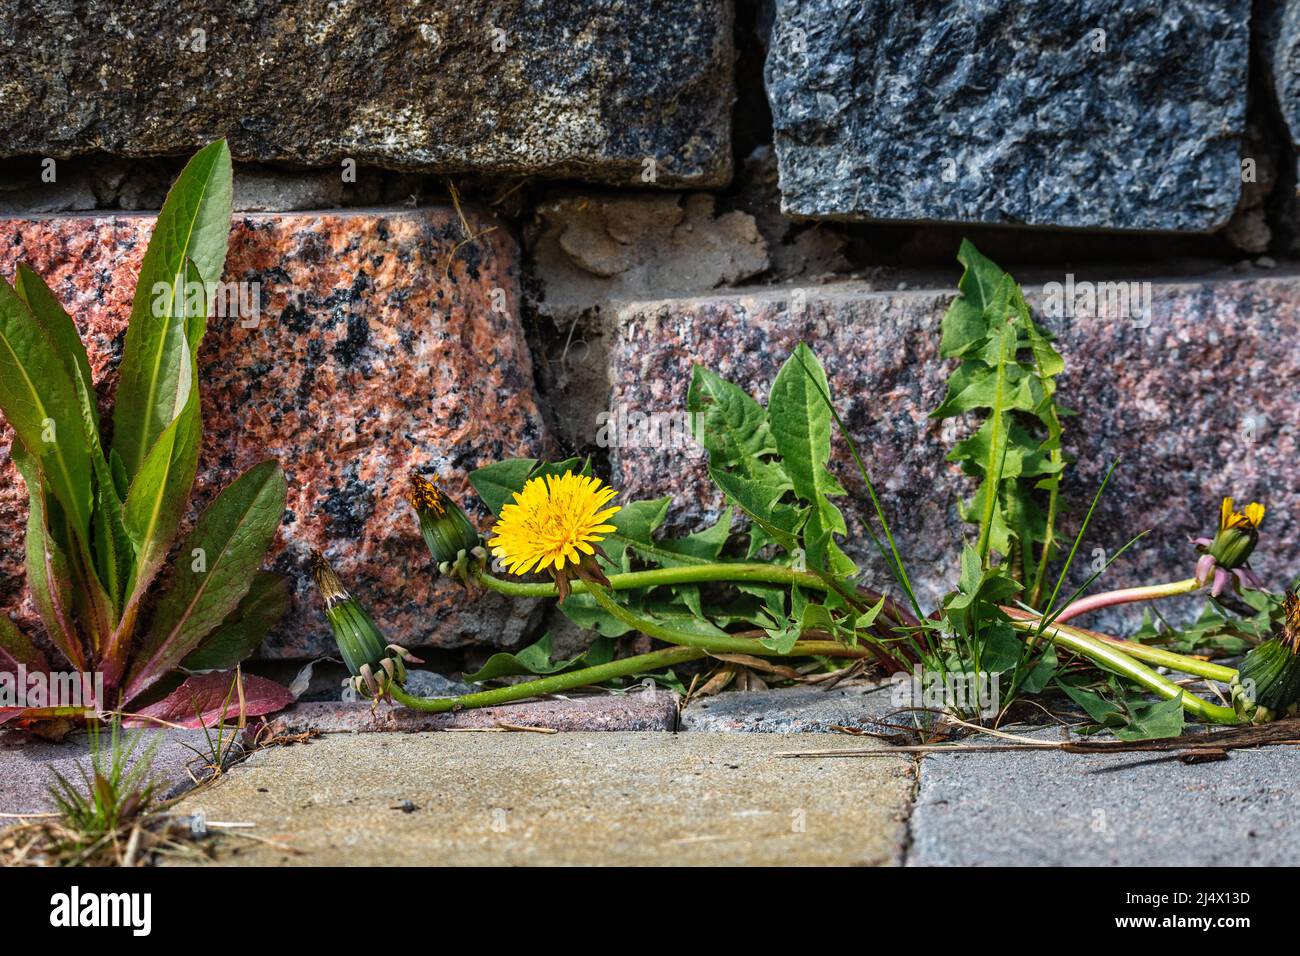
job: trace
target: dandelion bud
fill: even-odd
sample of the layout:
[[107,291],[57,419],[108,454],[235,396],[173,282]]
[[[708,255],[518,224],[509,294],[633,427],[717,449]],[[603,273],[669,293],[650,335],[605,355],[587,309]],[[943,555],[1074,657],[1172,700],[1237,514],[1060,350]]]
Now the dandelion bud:
[[1262,584],[1248,566],[1247,562],[1258,542],[1258,529],[1266,511],[1262,504],[1252,503],[1239,512],[1234,510],[1232,497],[1225,497],[1222,502],[1218,529],[1214,539],[1199,538],[1196,542],[1201,555],[1196,568],[1196,580],[1203,585],[1210,584],[1212,594],[1217,597],[1225,588],[1238,586],[1259,589]]
[[406,674],[403,662],[422,663],[401,646],[387,643],[378,627],[366,611],[350,594],[320,552],[314,550],[311,554],[311,573],[325,604],[325,611],[342,657],[352,676],[352,682],[360,694],[376,698],[387,696],[390,684],[403,684]]
[[1284,597],[1285,618],[1281,634],[1254,648],[1243,661],[1239,670],[1240,695],[1234,690],[1234,701],[1240,696],[1261,711],[1254,716],[1257,721],[1268,720],[1295,712],[1300,701],[1300,601],[1294,592],[1288,592]]
[[462,553],[471,552],[480,545],[480,536],[459,506],[437,487],[436,482],[412,470],[408,499],[418,518],[420,529],[427,546],[437,564],[455,564]]

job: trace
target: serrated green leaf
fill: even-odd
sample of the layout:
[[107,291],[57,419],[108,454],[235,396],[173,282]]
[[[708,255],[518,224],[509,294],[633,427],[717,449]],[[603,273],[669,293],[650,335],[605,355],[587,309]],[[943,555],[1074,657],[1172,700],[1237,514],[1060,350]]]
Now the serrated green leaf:
[[1020,691],[1029,694],[1039,694],[1054,679],[1058,668],[1058,660],[1054,644],[1048,644],[1028,667],[1020,684]]
[[[982,422],[975,433],[955,445],[948,458],[959,463],[965,473],[982,479],[974,499],[959,508],[964,519],[978,525],[981,554],[999,553],[1031,587],[1028,601],[1038,602],[1049,562],[1055,551],[1054,533],[1062,471],[1067,461],[1062,451],[1060,419],[1065,412],[1055,404],[1055,379],[1065,364],[1051,343],[1052,335],[1035,325],[1022,293],[1012,278],[965,241],[958,257],[965,266],[958,295],[945,318],[941,354],[964,360],[950,376],[944,401],[931,413],[934,419],[985,411]],[[1036,500],[1040,494],[1046,497],[1045,507]]]
[[181,564],[169,591],[159,601],[147,636],[133,662],[126,692],[127,700],[139,694],[198,647],[204,638],[233,612],[250,588],[254,575],[282,520],[286,494],[285,477],[277,461],[266,461],[248,470],[218,495],[198,519],[179,554]]
[[110,449],[108,457],[111,477],[119,500],[125,502],[130,486],[130,480],[126,472],[125,466],[117,452]]
[[[230,153],[223,139],[200,150],[185,166],[164,202],[141,267],[125,343],[114,416],[114,444],[132,480],[139,473],[163,432],[184,408],[191,386],[188,381],[206,321],[193,314],[182,315],[176,304],[187,301],[185,283],[178,280],[191,260],[198,272],[197,281],[216,283],[222,276],[231,218],[232,177]],[[171,294],[159,295],[160,285],[171,290]],[[207,301],[199,311],[206,317]]]
[[233,611],[181,663],[181,668],[188,672],[229,670],[245,660],[259,647],[269,632],[287,613],[291,605],[287,579],[282,575],[267,571],[257,571],[247,592]]
[[1022,645],[1012,627],[1005,623],[994,623],[983,626],[980,632],[981,641],[978,662],[978,670],[988,674],[997,674],[1013,670],[1017,665],[1021,655]]
[[1185,713],[1182,706],[1181,694],[1176,698],[1134,704],[1127,725],[1113,730],[1114,734],[1118,739],[1130,741],[1169,738],[1182,735],[1185,724]]
[[838,574],[851,573],[857,569],[835,542],[834,535],[846,535],[847,530],[842,513],[829,499],[847,493],[828,468],[831,449],[831,412],[822,396],[829,394],[829,384],[821,364],[806,344],[800,343],[781,368],[772,386],[768,409],[769,424],[785,471],[789,477],[796,496],[809,505],[804,540],[810,565]]
[[1097,724],[1105,727],[1121,725],[1125,720],[1122,708],[1095,691],[1058,679],[1055,684],[1062,690],[1092,718]]
[[493,514],[499,516],[503,505],[510,503],[514,494],[522,489],[529,475],[538,463],[537,459],[517,458],[503,460],[477,469],[469,475],[469,481],[483,502]]
[[[689,609],[663,601],[647,600],[639,604],[629,593],[626,604],[639,616],[669,628],[692,635],[714,637],[725,636],[725,632],[709,621],[695,616]],[[590,595],[585,593],[575,593],[560,604],[560,610],[576,624],[585,629],[594,630],[607,637],[616,637],[630,632],[632,628],[611,615],[598,605]]]
[[702,366],[695,365],[692,372],[692,380],[688,390],[687,403],[696,438],[709,454],[711,463],[720,468],[735,469],[749,478],[765,480],[774,468],[763,459],[777,452],[766,413],[761,406],[742,389]]
[[959,248],[957,259],[965,267],[958,286],[960,295],[953,301],[943,321],[940,354],[947,358],[958,357],[983,343],[988,333],[990,313],[994,311],[1004,273],[995,263],[985,257],[967,240],[963,240]]
[[794,486],[781,465],[769,459],[777,452],[766,411],[740,388],[701,366],[694,367],[687,402],[697,439],[709,454],[709,474],[730,502],[747,514],[762,532],[763,537],[751,540],[751,556],[769,540],[790,552],[799,547],[798,535],[808,512],[778,502]]
[[748,479],[719,469],[710,464],[709,475],[730,502],[741,509],[766,535],[768,539],[792,553],[799,547],[799,533],[806,520],[808,509],[780,503],[779,499],[789,490],[788,480],[769,482]]

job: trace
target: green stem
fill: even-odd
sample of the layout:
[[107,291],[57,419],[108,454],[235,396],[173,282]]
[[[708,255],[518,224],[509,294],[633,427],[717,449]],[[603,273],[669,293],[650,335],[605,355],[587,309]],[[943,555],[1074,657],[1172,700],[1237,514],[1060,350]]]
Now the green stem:
[[706,656],[708,652],[700,648],[677,646],[574,671],[517,684],[456,697],[444,698],[421,698],[410,695],[397,685],[391,688],[391,697],[408,708],[423,712],[436,713],[498,705],[600,683],[616,678],[671,666]]
[[[1198,658],[1182,655],[1163,648],[1115,637],[1101,632],[1070,626],[1068,630],[1113,647],[1135,659],[1188,674],[1231,684],[1237,680],[1239,675],[1236,669]],[[1013,619],[1037,624],[1042,620],[1039,616],[1015,608],[1001,607]]]
[[[1114,646],[1112,642],[1099,640],[1079,629],[1052,623],[1041,630],[1054,644],[1072,650],[1099,665],[1167,699],[1181,698],[1182,707],[1189,713],[1208,722],[1219,724],[1239,724],[1243,721],[1233,708],[1210,703],[1190,693]],[[1032,634],[1040,633],[1039,621],[1017,619],[1011,623],[1018,630]]]
[[977,548],[983,567],[988,568],[988,551],[994,514],[997,507],[1007,447],[1002,447],[1002,457],[997,459],[1005,413],[1003,407],[1007,358],[1006,351],[1007,329],[999,329],[998,361],[995,378],[995,392],[992,400],[989,449],[986,461],[983,488],[985,492]]
[[1179,654],[1162,648],[1092,632],[1085,632],[1106,644],[1116,648],[1136,659],[1191,675],[1230,684],[1239,679],[1239,672],[1234,668]]
[[[1054,527],[1057,514],[1060,478],[1059,474],[1050,490],[1045,525],[1046,530],[1041,545],[1041,550],[1029,602],[1031,606],[1038,607],[1050,558],[1055,546],[1055,531]],[[1061,464],[1061,452],[1058,445],[1051,453],[1050,460],[1054,467]]]
[[[873,604],[883,596],[870,588],[858,587],[855,593],[829,576],[761,562],[735,563],[718,562],[692,566],[654,569],[609,575],[610,590],[620,591],[659,586],[709,582],[760,583],[802,587],[822,592],[837,591],[851,604]],[[498,578],[481,569],[477,573],[477,580],[487,588],[507,596],[523,598],[545,598],[559,596],[554,582],[521,582]],[[921,622],[905,607],[886,595],[883,614],[906,627],[920,627]],[[589,589],[585,581],[575,579],[570,585],[572,593],[587,593]]]
[[[611,589],[617,591],[668,585],[708,582],[747,582],[786,585],[796,585],[821,591],[826,591],[829,586],[814,573],[760,562],[747,563],[712,563],[692,566],[654,569],[611,575],[609,579]],[[539,598],[558,596],[554,582],[518,582],[497,578],[483,571],[477,577],[486,587],[508,596]],[[591,590],[583,580],[574,580],[571,584],[572,593],[583,593]]]
[[1129,588],[1095,594],[1075,601],[1065,607],[1055,619],[1059,624],[1080,615],[1103,608],[1136,602],[1155,600],[1189,594],[1199,589],[1200,585],[1195,577],[1164,584]]
[[756,656],[823,656],[865,658],[872,654],[867,647],[850,647],[837,641],[799,641],[785,654],[779,654],[753,639],[728,636],[706,636],[683,633],[642,618],[617,604],[602,587],[587,587],[597,602],[616,618],[648,636],[666,641],[676,646],[579,670],[495,689],[452,698],[420,698],[409,695],[400,686],[391,688],[391,696],[408,708],[433,713],[503,704],[583,686],[602,683],[614,678],[661,668],[715,654],[741,653]]

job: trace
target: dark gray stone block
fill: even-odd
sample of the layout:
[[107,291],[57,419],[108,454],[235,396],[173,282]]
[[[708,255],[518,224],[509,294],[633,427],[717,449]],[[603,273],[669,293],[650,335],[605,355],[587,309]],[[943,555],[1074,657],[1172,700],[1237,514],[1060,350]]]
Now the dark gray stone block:
[[125,156],[184,154],[219,136],[228,136],[235,158],[336,166],[345,158],[397,169],[575,177],[643,186],[645,162],[654,160],[657,184],[719,185],[730,177],[729,117],[732,100],[732,10],[730,0],[689,0],[569,2],[452,0],[416,5],[391,0],[354,4],[299,0],[270,4],[247,0],[144,0],[136,3],[0,0],[0,155],[62,156],[100,151]]
[[1245,122],[1250,8],[1249,0],[981,0],[973,2],[778,0],[766,71],[785,209],[814,217],[1002,223],[1145,230],[1211,230],[1228,222],[1240,194],[1239,142]]

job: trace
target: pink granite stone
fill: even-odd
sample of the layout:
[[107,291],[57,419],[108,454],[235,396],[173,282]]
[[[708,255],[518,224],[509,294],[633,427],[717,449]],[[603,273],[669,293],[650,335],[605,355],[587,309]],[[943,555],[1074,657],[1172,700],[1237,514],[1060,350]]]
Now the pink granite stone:
[[[477,238],[465,244],[460,219],[451,208],[328,214],[249,215],[235,220],[224,280],[259,285],[260,313],[212,318],[200,355],[205,431],[195,502],[199,507],[240,472],[266,456],[279,458],[290,481],[286,514],[268,563],[291,578],[295,609],[263,647],[264,657],[301,657],[335,653],[333,642],[304,568],[309,548],[322,548],[390,638],[412,646],[513,645],[522,634],[531,607],[492,596],[470,598],[455,585],[430,577],[428,555],[402,491],[409,466],[439,472],[447,491],[465,503],[482,529],[487,517],[468,488],[467,472],[500,457],[543,453],[547,440],[533,385],[531,361],[519,321],[519,252],[509,233],[485,215],[469,214]],[[0,224],[0,273],[9,279],[24,260],[48,281],[82,330],[105,412],[111,402],[138,266],[154,224],[151,216],[14,219]],[[21,547],[26,511],[26,492],[8,460],[8,426],[0,436],[0,604],[32,623],[31,603],[24,604]]]
[[[1254,564],[1271,588],[1280,587],[1300,574],[1300,489],[1294,470],[1300,447],[1300,278],[1281,276],[1153,284],[1150,327],[1139,330],[1133,320],[1089,313],[1044,323],[1058,332],[1068,371],[1060,379],[1060,401],[1080,414],[1066,421],[1065,450],[1078,459],[1067,482],[1063,531],[1071,536],[1111,461],[1123,457],[1082,548],[1083,565],[1094,561],[1094,547],[1112,553],[1142,529],[1152,531],[1104,574],[1103,589],[1191,576],[1196,558],[1187,538],[1212,532],[1222,495],[1265,502],[1269,509]],[[848,283],[801,289],[765,289],[625,306],[618,314],[610,347],[611,408],[663,414],[684,409],[692,362],[703,364],[765,399],[772,379],[798,341],[808,341],[827,367],[837,405],[865,458],[924,603],[931,607],[955,581],[959,542],[968,529],[957,517],[955,502],[975,491],[971,481],[943,459],[950,446],[941,423],[926,416],[941,401],[952,364],[937,357],[938,330],[953,291],[876,292]],[[612,448],[612,479],[628,499],[674,494],[669,520],[677,528],[695,527],[716,517],[722,500],[707,478],[705,460],[674,447]],[[844,444],[837,436],[832,467],[851,494],[840,503],[850,521],[852,551],[873,581],[889,581],[860,528],[871,507]],[[1027,289],[1036,312],[1042,295]]]

